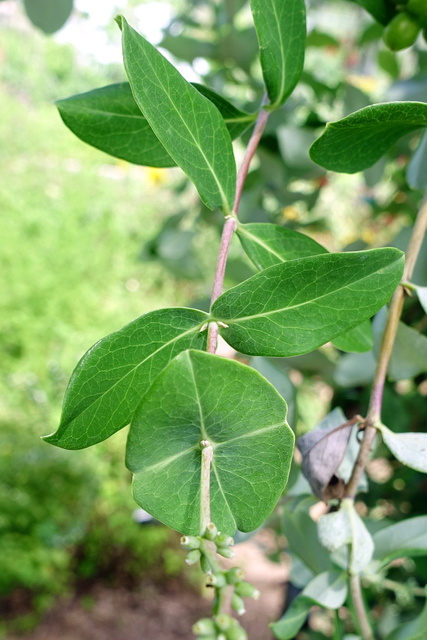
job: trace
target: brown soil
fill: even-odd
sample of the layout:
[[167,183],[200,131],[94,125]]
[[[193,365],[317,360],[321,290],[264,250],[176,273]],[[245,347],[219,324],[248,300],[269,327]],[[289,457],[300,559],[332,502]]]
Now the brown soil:
[[[193,640],[191,626],[199,618],[210,614],[210,605],[208,597],[193,591],[178,581],[172,580],[167,585],[155,586],[143,582],[137,590],[130,591],[122,588],[110,589],[102,585],[96,585],[83,596],[63,599],[44,617],[37,629],[24,635],[9,635],[6,640],[85,640]],[[247,600],[247,613],[240,619],[248,632],[250,640],[270,640],[272,637],[267,624],[279,616],[283,602],[284,586],[287,574],[286,566],[269,562],[255,543],[249,542],[236,546],[236,558],[229,564],[242,566],[246,572],[246,577],[260,589],[262,595],[258,601]]]

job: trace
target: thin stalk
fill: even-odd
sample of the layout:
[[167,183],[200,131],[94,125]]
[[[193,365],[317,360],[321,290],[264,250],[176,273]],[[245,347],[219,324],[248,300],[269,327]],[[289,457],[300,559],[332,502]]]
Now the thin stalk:
[[[356,495],[360,480],[369,458],[370,453],[377,431],[376,426],[381,420],[381,413],[385,380],[403,306],[405,295],[404,286],[399,286],[394,295],[391,302],[386,326],[382,340],[374,379],[372,388],[367,416],[365,422],[364,437],[344,497],[354,499]],[[427,194],[421,204],[407,250],[402,282],[410,281],[427,228]]]
[[[262,109],[259,113],[240,168],[238,172],[236,183],[236,194],[232,214],[226,218],[222,234],[218,256],[210,305],[211,308],[216,299],[222,294],[225,271],[231,240],[236,227],[236,219],[238,212],[242,193],[244,185],[249,169],[252,160],[260,141],[270,113]],[[210,322],[208,328],[207,351],[213,354],[216,352],[219,329],[217,322]]]
[[366,611],[363,599],[359,575],[350,575],[350,592],[356,618],[356,623],[360,630],[363,640],[374,640],[374,636]]
[[201,457],[201,473],[200,496],[200,535],[204,535],[207,525],[211,522],[210,511],[210,477],[211,465],[213,454],[213,450],[209,441],[203,440],[201,443],[202,448]]

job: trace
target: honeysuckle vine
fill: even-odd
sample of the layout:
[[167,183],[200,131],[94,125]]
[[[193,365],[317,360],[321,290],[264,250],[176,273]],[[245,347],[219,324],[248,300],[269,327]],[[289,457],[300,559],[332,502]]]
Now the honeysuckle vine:
[[[334,612],[335,638],[340,632],[339,609],[346,604],[354,613],[354,627],[364,640],[374,639],[363,601],[360,578],[379,574],[402,543],[400,530],[392,531],[397,546],[389,548],[379,532],[371,535],[353,505],[377,432],[400,462],[427,472],[427,464],[418,451],[425,434],[396,434],[381,423],[382,393],[406,292],[427,226],[427,201],[422,204],[405,261],[402,251],[389,247],[332,254],[310,237],[275,224],[245,224],[238,220],[240,202],[252,159],[256,154],[270,114],[284,105],[302,76],[306,41],[305,0],[250,0],[259,46],[265,95],[256,114],[243,111],[209,88],[187,82],[173,65],[120,15],[116,20],[122,32],[124,64],[129,82],[112,85],[60,101],[57,106],[66,125],[80,138],[115,157],[146,166],[179,166],[196,188],[204,205],[210,210],[221,208],[224,218],[209,312],[188,308],[170,308],[149,312],[95,344],[75,367],[66,392],[60,426],[45,440],[61,448],[78,449],[97,444],[130,423],[126,449],[126,465],[133,475],[133,494],[136,502],[158,520],[181,533],[188,565],[199,564],[213,595],[212,616],[196,622],[192,631],[203,640],[245,640],[247,634],[234,615],[244,614],[244,598],[258,598],[258,590],[245,580],[241,568],[223,569],[217,556],[232,558],[235,532],[252,532],[264,523],[285,491],[293,456],[295,437],[287,421],[288,404],[272,384],[254,367],[215,355],[219,333],[237,351],[248,357],[281,358],[306,354],[330,342],[339,350],[361,353],[371,350],[373,341],[370,319],[391,301],[367,415],[348,418],[337,408],[322,424],[299,441],[304,471],[316,496],[335,507],[315,524],[308,514],[308,501],[299,500],[285,512],[283,527],[292,552],[306,565],[309,576],[303,589],[282,618],[271,626],[278,640],[294,639],[314,604]],[[373,104],[329,125],[311,148],[311,159],[331,171],[354,173],[373,165],[402,135],[427,127],[427,105],[417,102]],[[230,245],[235,235],[258,273],[223,293],[224,277]],[[253,126],[238,173],[231,141]],[[360,449],[353,433],[364,430]]]

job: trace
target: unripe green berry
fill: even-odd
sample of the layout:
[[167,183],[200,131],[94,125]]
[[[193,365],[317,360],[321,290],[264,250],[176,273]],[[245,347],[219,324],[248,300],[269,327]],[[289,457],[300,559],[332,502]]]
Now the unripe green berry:
[[215,573],[213,574],[208,574],[206,578],[206,584],[209,586],[213,586],[217,588],[221,588],[225,586],[226,585],[226,581],[225,577],[223,573]]
[[220,631],[226,631],[232,627],[233,625],[233,619],[230,615],[221,613],[215,619],[215,623],[217,627]]
[[220,532],[219,531],[214,540],[215,544],[219,547],[228,547],[234,545],[234,539],[226,534]]
[[194,549],[190,551],[189,551],[186,557],[185,561],[187,565],[193,565],[197,563],[201,558],[201,553],[199,549]]
[[227,640],[247,640],[248,638],[246,631],[238,624],[238,625],[231,627],[227,632]]
[[202,618],[195,623],[192,628],[194,634],[205,637],[213,635],[215,638],[216,630],[215,624],[212,619],[208,618]]
[[188,550],[199,549],[201,541],[199,537],[193,536],[183,536],[180,541],[181,545],[186,549]]
[[239,567],[234,567],[229,570],[225,573],[226,580],[228,584],[234,584],[243,580],[245,576],[244,571]]
[[232,609],[236,611],[238,615],[242,615],[246,612],[245,605],[243,600],[240,596],[235,593],[233,593],[231,601],[231,605]]
[[235,586],[235,593],[242,597],[246,597],[255,599],[259,598],[260,593],[256,587],[250,583],[246,581],[240,581]]
[[409,0],[405,8],[409,12],[413,14],[418,17],[427,17],[427,4],[426,0]]
[[410,15],[405,12],[401,12],[394,17],[387,26],[384,31],[383,38],[386,45],[393,51],[397,51],[405,49],[411,46],[415,41],[421,28],[417,21]]
[[226,547],[218,547],[217,549],[217,553],[222,556],[229,559],[233,558],[235,554],[234,553],[230,548]]
[[204,534],[203,534],[206,539],[210,540],[214,540],[218,533],[217,526],[213,523],[209,523],[206,528]]

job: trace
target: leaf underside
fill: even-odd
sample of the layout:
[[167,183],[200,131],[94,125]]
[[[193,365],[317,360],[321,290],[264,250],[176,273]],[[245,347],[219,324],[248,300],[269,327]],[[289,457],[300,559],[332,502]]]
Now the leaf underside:
[[258,527],[273,509],[286,484],[293,450],[293,434],[286,422],[286,403],[272,386],[259,373],[240,363],[198,351],[187,351],[177,356],[159,376],[141,402],[132,421],[127,444],[126,463],[134,475],[133,489],[136,502],[153,516],[176,530],[188,534],[199,534],[201,455],[200,440],[209,440],[214,448],[211,476],[211,519],[221,530],[233,536],[236,529],[250,531]]
[[221,332],[226,341],[237,350],[250,355],[279,356],[292,356],[309,352],[371,317],[393,293],[401,278],[403,267],[403,254],[398,250],[388,248],[341,254],[327,254],[304,258],[273,266],[259,273],[220,296],[211,309],[215,319],[227,325]]
[[130,422],[132,416],[141,398],[159,373],[178,353],[189,348],[205,348],[206,333],[199,330],[207,318],[206,314],[198,310],[182,308],[156,310],[144,315],[96,343],[81,359],[71,377],[66,391],[60,425],[55,433],[44,438],[47,442],[66,449],[81,449],[103,441]]

